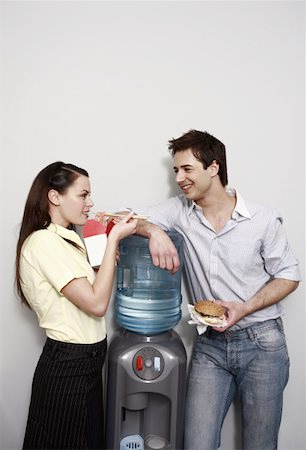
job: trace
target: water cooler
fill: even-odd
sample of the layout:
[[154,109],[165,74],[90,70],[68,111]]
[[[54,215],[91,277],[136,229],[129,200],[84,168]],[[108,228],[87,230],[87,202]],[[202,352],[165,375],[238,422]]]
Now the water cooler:
[[[186,369],[186,352],[180,337],[173,329],[181,317],[181,271],[174,274],[153,266],[148,245],[148,239],[138,236],[130,236],[120,242],[120,260],[117,270],[117,286],[115,298],[115,318],[120,327],[120,331],[110,344],[108,352],[108,372],[106,416],[106,442],[108,450],[126,450],[130,449],[143,450],[181,450],[183,445]],[[168,233],[175,245],[182,262],[182,237],[177,233]]]

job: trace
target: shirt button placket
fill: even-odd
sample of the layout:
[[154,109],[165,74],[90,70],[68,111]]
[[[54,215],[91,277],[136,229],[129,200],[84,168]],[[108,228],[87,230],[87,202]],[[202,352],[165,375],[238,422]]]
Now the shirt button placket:
[[212,294],[215,295],[215,294],[217,287],[216,285],[217,281],[217,251],[218,245],[217,236],[214,236],[211,243],[210,256],[210,282]]

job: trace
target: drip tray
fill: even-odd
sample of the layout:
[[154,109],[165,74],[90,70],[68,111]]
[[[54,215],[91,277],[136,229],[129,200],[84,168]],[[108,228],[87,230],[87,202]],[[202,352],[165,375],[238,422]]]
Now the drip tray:
[[169,449],[171,448],[170,444],[165,438],[151,434],[145,437],[145,450],[164,450]]

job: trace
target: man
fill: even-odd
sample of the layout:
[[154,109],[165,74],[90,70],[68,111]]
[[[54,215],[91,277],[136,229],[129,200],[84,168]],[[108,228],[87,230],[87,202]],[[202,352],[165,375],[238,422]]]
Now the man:
[[289,362],[281,317],[282,311],[280,301],[296,289],[300,278],[298,264],[290,249],[282,227],[282,219],[276,211],[268,207],[245,201],[237,191],[228,188],[225,146],[216,138],[205,132],[191,130],[179,138],[171,140],[168,145],[173,158],[176,181],[184,193],[154,206],[145,208],[137,212],[149,215],[151,223],[142,221],[138,226],[137,233],[149,237],[149,243],[154,265],[176,272],[179,265],[177,254],[164,230],[176,230],[184,236],[184,265],[192,301],[203,299],[215,300],[227,309],[227,325],[222,328],[209,327],[205,333],[197,337],[192,357],[186,404],[185,450],[211,450],[219,448],[222,423],[236,393],[240,397],[242,417],[242,444],[244,449],[276,449],[282,410],[283,391],[288,380]]

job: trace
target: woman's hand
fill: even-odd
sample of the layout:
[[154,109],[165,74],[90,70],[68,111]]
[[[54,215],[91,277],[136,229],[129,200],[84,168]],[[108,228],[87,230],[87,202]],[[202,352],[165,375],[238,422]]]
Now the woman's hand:
[[131,212],[121,218],[116,218],[112,220],[115,224],[110,231],[108,238],[112,239],[113,238],[118,242],[122,239],[136,232],[137,225],[138,223],[138,219],[132,219],[132,215],[135,213]]

